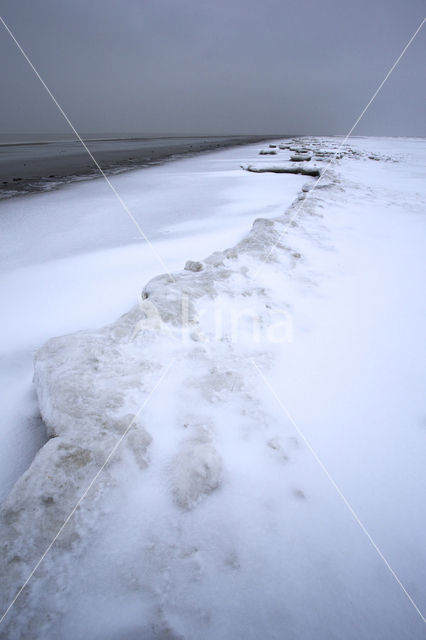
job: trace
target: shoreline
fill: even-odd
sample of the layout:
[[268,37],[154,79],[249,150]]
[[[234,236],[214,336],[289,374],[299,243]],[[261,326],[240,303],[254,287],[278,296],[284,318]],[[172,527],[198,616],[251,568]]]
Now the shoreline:
[[[162,251],[170,273],[146,278],[141,254],[152,272],[159,268],[148,253],[126,248],[75,262],[41,263],[17,274],[4,289],[8,302],[10,335],[2,334],[4,344],[40,345],[43,335],[53,336],[37,351],[34,377],[40,412],[49,438],[1,505],[0,526],[6,549],[2,557],[4,609],[41,556],[44,563],[7,617],[4,634],[15,637],[125,637],[167,627],[170,637],[244,637],[249,623],[257,638],[287,626],[291,637],[312,638],[318,629],[317,611],[323,611],[324,629],[334,629],[336,606],[345,613],[341,627],[343,637],[379,634],[408,629],[411,637],[419,637],[417,624],[393,582],[383,583],[381,557],[374,557],[306,444],[315,441],[353,504],[363,504],[364,518],[380,543],[392,548],[392,564],[404,568],[404,580],[417,594],[423,583],[418,561],[423,547],[417,517],[420,495],[416,491],[425,473],[421,444],[423,375],[418,354],[423,334],[421,297],[412,293],[424,289],[424,184],[418,171],[426,150],[388,142],[346,146],[341,157],[313,197],[302,176],[275,174],[276,165],[259,158],[258,145],[197,158],[134,176],[116,178],[132,188],[126,197],[159,226],[163,209],[173,206],[167,229],[176,235],[177,225],[193,234]],[[86,237],[85,219],[103,183],[82,186],[75,199],[64,192],[4,205],[17,211],[15,237],[32,251],[42,236],[57,242],[66,235],[58,225],[80,202],[83,218],[69,220],[78,235]],[[318,157],[331,157],[337,147],[332,139],[307,139],[302,141]],[[30,375],[10,406],[26,407]],[[108,315],[129,301],[120,318],[98,325],[99,312]],[[271,172],[240,172],[242,152],[246,160]],[[228,225],[234,216],[243,233],[234,244]],[[107,198],[96,202],[106,229],[115,218],[105,219]],[[94,615],[100,603],[111,612],[105,621]],[[287,163],[291,150],[281,145],[278,162]],[[196,230],[204,234],[213,254],[202,248]],[[315,612],[289,620],[286,611]],[[292,421],[281,411],[290,397]],[[278,619],[283,593],[287,594],[286,609]],[[23,375],[6,367],[5,379]],[[138,306],[133,295],[146,282]],[[57,544],[59,522],[68,523]],[[237,609],[231,594],[243,594]],[[211,235],[219,229],[226,244]],[[43,227],[31,211],[43,214]]]
[[[1,143],[0,148],[0,200],[9,199],[18,196],[49,191],[60,188],[64,184],[100,177],[99,171],[78,140],[59,140],[53,141]],[[171,137],[151,138],[112,138],[86,139],[85,142],[106,174],[110,175],[157,165],[183,156],[189,157],[199,153],[240,146],[272,139],[268,136],[231,136]]]
[[[4,407],[3,432],[10,435],[5,438],[0,463],[0,502],[4,478],[8,487],[25,471],[38,447],[39,429],[37,405],[29,406],[28,395],[33,374],[32,353],[52,336],[71,333],[87,326],[94,328],[113,321],[133,304],[142,285],[159,273],[150,249],[145,250],[126,218],[121,215],[103,180],[92,180],[42,194],[37,198],[12,198],[3,202],[1,215],[4,245],[0,286],[3,299],[7,298],[10,322],[5,321],[2,337],[2,349],[8,356],[0,367],[0,376],[6,384],[17,381],[8,399],[8,409]],[[178,162],[158,164],[149,171],[123,172],[114,176],[114,184],[129,205],[158,253],[167,257],[167,267],[175,272],[190,258],[197,260],[240,239],[259,214],[280,213],[283,197],[289,205],[306,180],[300,176],[284,176],[278,181],[264,174],[251,182],[239,167],[243,161],[255,162],[261,143],[211,153],[187,155]],[[5,455],[6,449],[22,451],[21,442],[29,443],[23,454]],[[260,203],[256,195],[262,182],[268,185]],[[15,359],[18,352],[23,354],[18,373]],[[18,461],[8,468],[6,459]],[[20,292],[23,287],[29,292],[24,298]],[[30,320],[27,308],[32,308]]]

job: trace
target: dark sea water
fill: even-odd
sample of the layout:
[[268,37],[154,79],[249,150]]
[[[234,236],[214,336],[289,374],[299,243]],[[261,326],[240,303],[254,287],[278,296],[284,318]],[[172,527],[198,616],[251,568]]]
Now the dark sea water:
[[[99,176],[99,171],[82,145],[73,135],[54,135],[50,134],[30,135],[9,135],[0,135],[0,199],[33,192],[50,190],[72,181],[89,179]],[[87,146],[105,173],[110,174],[160,163],[172,158],[195,153],[255,142],[265,139],[265,136],[215,136],[193,137],[159,136],[155,137],[126,135],[116,136],[96,134],[82,136]]]

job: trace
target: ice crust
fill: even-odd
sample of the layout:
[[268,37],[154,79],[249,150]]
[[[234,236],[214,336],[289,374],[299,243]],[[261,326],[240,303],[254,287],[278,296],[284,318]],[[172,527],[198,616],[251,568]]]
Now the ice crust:
[[[266,406],[256,371],[248,365],[252,358],[267,372],[275,365],[276,349],[265,337],[271,325],[272,307],[291,310],[293,287],[304,282],[308,290],[317,288],[314,264],[300,268],[311,245],[319,252],[330,251],[322,210],[330,197],[344,204],[343,188],[349,188],[337,164],[322,176],[321,185],[311,197],[307,184],[293,204],[278,218],[256,218],[249,233],[236,246],[213,253],[201,262],[188,259],[183,271],[155,276],[142,290],[140,303],[112,324],[96,331],[83,331],[49,340],[36,354],[34,380],[42,416],[49,438],[3,504],[0,515],[2,608],[7,606],[98,471],[103,470],[16,603],[0,632],[0,637],[12,640],[34,637],[45,638],[234,638],[243,628],[246,638],[282,638],[284,619],[288,618],[288,638],[307,638],[313,629],[321,630],[320,610],[314,616],[309,632],[292,613],[292,603],[304,589],[295,581],[295,595],[277,592],[282,579],[274,573],[274,556],[268,548],[260,550],[255,536],[270,531],[271,543],[292,549],[291,533],[281,531],[274,514],[280,497],[272,479],[294,464],[306,465],[306,449],[292,431],[278,431],[275,412]],[[111,541],[98,535],[105,528],[113,531],[111,566],[105,570],[123,614],[102,625],[87,615],[83,627],[73,621],[68,600],[76,597],[75,588],[70,586],[77,565],[90,574],[91,557],[96,568]],[[237,341],[226,324],[219,338],[211,320],[218,307],[244,316],[248,305],[255,310],[260,340],[253,340],[251,317],[240,327]],[[238,513],[229,512],[231,504],[244,510],[251,500],[268,526],[243,534],[238,528]],[[303,149],[282,142],[279,151],[308,152],[318,159],[331,157],[338,145],[327,140],[306,139]],[[295,473],[287,518],[305,519],[297,514],[310,492]],[[307,547],[298,560],[299,571],[307,576],[312,550]],[[367,159],[348,145],[338,152],[341,160]],[[222,575],[226,576],[229,610],[217,593]],[[315,602],[320,609],[322,569],[314,576]],[[247,166],[247,171],[291,171],[284,166]],[[261,608],[256,611],[256,575],[262,587]],[[127,431],[119,448],[104,468],[109,453]],[[312,168],[295,167],[294,172],[311,175]],[[158,394],[150,393],[164,374]],[[255,469],[263,466],[270,468],[264,476]],[[117,530],[128,529],[120,543]],[[119,517],[136,513],[134,522]],[[108,597],[100,606],[108,611]],[[98,573],[96,597],[100,598]],[[303,202],[303,214],[296,216]],[[368,567],[362,558],[359,566]]]

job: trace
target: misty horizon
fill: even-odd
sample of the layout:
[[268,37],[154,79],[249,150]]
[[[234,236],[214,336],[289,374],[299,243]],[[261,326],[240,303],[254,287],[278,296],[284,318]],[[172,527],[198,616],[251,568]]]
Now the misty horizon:
[[[257,136],[272,140],[282,138],[283,140],[292,138],[317,137],[342,138],[346,136],[347,132],[320,135],[318,134],[297,132],[292,134],[280,132],[267,133],[259,131],[239,133],[231,132],[163,132],[121,132],[113,131],[103,132],[93,131],[87,132],[79,131],[79,136],[84,140],[111,140],[167,138],[224,138]],[[80,142],[79,140],[68,128],[68,131],[57,131],[53,132],[45,131],[0,133],[0,140],[6,140],[3,144],[13,141],[14,137],[23,139],[18,142],[23,145],[27,142],[37,141],[40,136],[46,136],[47,140],[40,140],[40,142],[48,142],[50,137],[53,141],[63,140]],[[352,134],[350,138],[375,138],[426,138],[426,135],[412,135],[396,134],[392,135],[380,134]]]
[[[269,0],[261,4],[238,1],[213,6],[206,2],[160,0],[153,5],[125,0],[118,5],[112,3],[87,5],[80,0],[61,6],[51,0],[37,6],[26,0],[17,6],[8,0],[3,6],[3,18],[78,131],[86,134],[128,132],[139,135],[210,136],[219,135],[346,135],[421,22],[425,8],[422,2],[414,0],[408,5],[397,1],[370,3],[366,1],[342,5],[334,0],[327,0],[319,6],[309,0],[294,3]],[[426,101],[425,38],[420,32],[355,130],[355,135],[424,137],[426,133],[423,105]],[[35,134],[70,132],[68,125],[3,26],[0,47],[3,63],[0,73],[3,90],[3,106],[0,118],[0,132]]]

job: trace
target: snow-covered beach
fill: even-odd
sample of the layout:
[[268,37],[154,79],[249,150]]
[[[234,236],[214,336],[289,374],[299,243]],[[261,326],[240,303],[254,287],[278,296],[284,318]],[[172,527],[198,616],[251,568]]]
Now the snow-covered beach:
[[[2,250],[0,288],[5,310],[2,318],[0,375],[3,387],[9,389],[3,400],[2,443],[0,469],[0,497],[4,497],[14,482],[30,463],[45,436],[31,382],[33,374],[33,353],[50,337],[89,327],[95,328],[113,320],[135,303],[144,284],[164,268],[144,241],[103,180],[99,179],[64,187],[51,193],[12,199],[1,203]],[[240,168],[241,162],[257,158],[258,145],[199,156],[116,176],[112,180],[170,271],[181,268],[190,254],[194,259],[201,259],[217,248],[238,241],[246,232],[256,215],[278,215],[296,196],[303,182],[292,177],[278,181],[272,176],[265,176],[262,190]]]
[[[423,139],[349,139],[314,191],[315,177],[243,170],[289,168],[291,156],[307,147],[312,158],[303,166],[323,169],[341,143],[339,138],[305,138],[263,147],[259,144],[208,154],[114,177],[114,183],[171,273],[155,278],[162,268],[102,181],[64,187],[56,192],[2,203],[5,248],[0,292],[7,305],[2,328],[4,409],[1,487],[6,495],[1,514],[3,608],[7,607],[99,469],[101,474],[0,627],[3,638],[207,638],[424,638],[424,623],[385,559],[422,613],[426,610],[426,552],[423,544],[426,422],[424,357],[426,194],[423,172],[426,144]],[[38,404],[31,385],[32,354],[37,349],[35,376]],[[130,426],[128,434],[104,469],[104,460]],[[277,153],[259,156],[262,147]],[[45,427],[37,417],[39,405]]]

